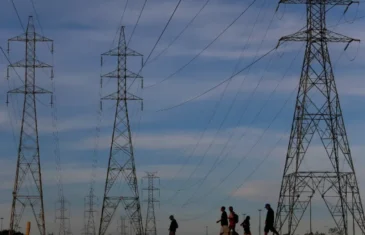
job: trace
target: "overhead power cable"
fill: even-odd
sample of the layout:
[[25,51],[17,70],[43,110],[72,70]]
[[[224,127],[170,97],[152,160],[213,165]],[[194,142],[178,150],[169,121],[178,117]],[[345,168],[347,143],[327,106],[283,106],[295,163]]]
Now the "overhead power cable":
[[168,21],[157,40],[151,51],[146,60],[146,64],[147,62],[151,56],[155,49],[157,45],[161,39],[165,31],[170,23],[178,8],[182,0],[179,0],[175,8]]
[[[142,65],[142,66],[137,74],[137,76],[136,77],[138,77],[147,63],[148,63],[150,57],[154,51],[158,43],[162,37],[164,33],[171,21],[171,20],[175,14],[181,2],[181,0],[178,2],[168,21],[165,25],[163,29],[154,46],[150,52],[146,60]],[[129,88],[133,85],[136,80],[136,78],[135,78],[134,79],[129,86]]]
[[[205,182],[208,177],[216,168],[218,166],[222,164],[224,160],[225,160],[230,156],[232,152],[242,139],[246,134],[246,133],[248,129],[247,127],[243,133],[242,133],[240,137],[226,154],[225,153],[222,159],[219,158],[221,157],[231,141],[234,134],[233,131],[231,134],[224,145],[222,151],[218,154],[214,163],[208,172],[203,178],[199,185],[200,186]],[[300,53],[302,51],[298,50],[298,52],[289,65],[284,74],[274,89],[270,94],[266,101],[261,107],[254,117],[251,121],[251,123],[247,126],[252,126],[258,119],[264,109],[268,104],[271,99],[271,98],[276,92],[279,87],[284,80]],[[250,102],[248,102],[248,104],[245,108],[240,117],[236,126],[239,126],[241,123],[249,106]],[[183,205],[187,205],[195,196],[198,192],[199,191],[195,191],[185,202]],[[248,153],[244,155],[242,162],[248,158],[250,153],[253,149],[253,147]],[[233,172],[232,173],[225,177],[223,183]],[[262,80],[263,76],[262,76],[258,83],[259,84]],[[216,187],[212,187],[214,188],[210,192],[218,188]],[[256,86],[255,91],[255,93],[258,87],[259,86]]]
[[257,0],[254,0],[246,7],[244,11],[243,11],[219,34],[218,34],[216,38],[215,38],[205,47],[189,61],[188,62],[173,73],[168,76],[164,79],[156,83],[146,87],[144,88],[150,88],[162,83],[168,80],[180,72],[193,62],[196,59],[213,44],[234,24],[248,11]]
[[[202,131],[198,140],[194,146],[192,151],[191,153],[186,159],[184,163],[180,168],[178,172],[175,175],[172,180],[176,178],[184,168],[195,152],[200,143],[204,136],[209,126],[216,115],[217,113],[218,108],[220,105],[223,99],[227,89],[229,85],[232,80],[231,80],[226,83],[226,84],[223,91],[220,96],[218,100],[216,102],[214,106],[212,114],[211,114],[209,119],[205,126],[204,130]],[[232,72],[233,75],[237,70],[240,63],[240,61],[243,55],[247,48],[249,42],[253,33],[253,31],[258,21],[260,14],[260,13],[263,8],[264,3],[260,9],[259,14],[258,13],[255,21],[251,29],[249,36],[246,41],[238,59]],[[168,201],[172,200],[182,189],[180,187],[180,190],[177,190],[174,195],[173,195],[168,199],[166,200]],[[188,188],[184,188],[185,191]],[[186,151],[184,152],[187,152],[187,148]],[[263,2],[265,3],[266,1]],[[191,187],[190,185],[189,188]]]
[[126,0],[126,1],[123,12],[122,13],[119,23],[117,28],[116,33],[113,39],[112,43],[110,47],[114,47],[113,46],[118,35],[119,29],[120,31],[120,26],[122,25],[126,9],[127,9],[128,4],[129,0]]
[[[239,96],[240,92],[240,91],[243,87],[245,81],[246,81],[245,77],[242,81],[240,87],[237,91],[234,98],[229,107],[214,136],[199,163],[196,165],[194,170],[190,175],[186,181],[187,182],[189,181],[198,168],[203,162],[209,151],[212,147],[215,142],[216,139],[222,128],[233,108]],[[258,57],[257,56],[266,38],[268,32],[272,24],[276,12],[275,11],[270,21],[265,34],[261,41],[261,42],[256,52],[254,59]],[[249,99],[247,100],[251,100],[256,92],[262,81],[264,77],[265,76],[261,76],[261,78],[258,83],[256,87],[251,94]],[[273,57],[271,56],[270,62],[269,62],[267,67],[266,67],[265,71],[267,71],[272,61]],[[265,0],[260,8],[262,9],[266,2]],[[235,72],[238,66],[237,62],[235,70],[232,72]],[[251,69],[252,67],[251,66],[248,70],[248,74]],[[247,101],[246,103],[250,104],[251,102]],[[258,15],[259,16],[261,11],[260,11]],[[200,185],[202,184],[201,182]]]
[[135,25],[133,29],[129,39],[127,43],[127,47],[128,46],[131,40],[138,25],[141,17],[145,8],[147,1],[148,0],[145,0],[144,4],[143,5],[137,20]]
[[203,11],[210,1],[211,0],[206,0],[206,1],[196,14],[182,30],[168,45],[165,49],[164,49],[157,55],[151,60],[150,60],[148,64],[146,64],[146,65],[150,64],[158,59],[162,54],[166,53],[167,50],[177,41],[190,26],[200,14]]
[[220,82],[214,86],[208,89],[202,93],[191,98],[187,100],[176,105],[165,108],[156,111],[158,112],[170,110],[181,106],[199,98],[203,96],[217,88],[223,84],[227,82],[235,77],[244,71],[260,61],[278,48],[275,47],[271,49],[254,61],[228,78]]
[[25,28],[20,16],[16,6],[14,0],[11,0],[12,5],[14,9],[18,19],[23,30],[24,32],[25,30]]
[[[209,151],[213,145],[217,136],[222,128],[235,104],[246,79],[246,75],[242,80],[242,81],[236,93],[234,98],[229,107],[223,119],[220,124],[219,128],[216,131],[215,135],[203,155],[198,164],[195,165],[195,168],[186,181],[186,183],[192,178],[193,174],[197,171],[198,167],[202,164]],[[266,37],[268,31],[273,21],[275,13],[274,13],[271,19],[268,27],[266,30],[265,36],[263,37],[255,55],[254,60],[256,59]],[[184,189],[180,189],[176,191],[174,195],[169,199],[171,199],[177,195],[180,191],[188,189],[198,184],[200,185],[204,182],[204,178],[202,181],[197,181],[193,184],[185,187]],[[241,53],[240,57],[241,57],[245,50],[252,35],[254,27],[252,27],[251,32],[245,44],[244,48]],[[187,164],[187,162],[192,156],[200,142],[198,142],[195,146],[193,151],[191,155],[190,155],[185,163],[182,168]],[[262,9],[266,2],[264,1],[260,9],[260,11],[256,18],[254,26],[256,24],[260,15]],[[253,92],[250,96],[249,100],[250,100],[258,87],[263,77],[262,76],[260,81]],[[232,74],[234,74],[236,71],[240,62],[240,59],[237,62]],[[266,69],[267,70],[272,60],[272,56]],[[247,70],[247,75],[250,71],[251,67]],[[227,82],[225,88],[230,84]],[[230,137],[234,136],[232,132]],[[218,160],[218,156],[214,165]],[[251,103],[248,100],[247,103]],[[243,119],[243,114],[242,117]],[[212,167],[213,168],[214,164]]]

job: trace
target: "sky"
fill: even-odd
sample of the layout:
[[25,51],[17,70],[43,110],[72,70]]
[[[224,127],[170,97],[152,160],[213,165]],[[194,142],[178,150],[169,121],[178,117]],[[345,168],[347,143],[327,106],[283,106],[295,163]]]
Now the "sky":
[[[252,233],[258,234],[259,211],[268,202],[276,209],[294,109],[305,45],[301,42],[285,43],[250,67],[252,63],[276,46],[280,37],[297,32],[305,25],[305,5],[281,5],[276,13],[277,2],[264,0],[249,1],[227,0],[211,0],[178,39],[173,41],[203,6],[206,0],[183,0],[142,71],[144,89],[138,79],[131,87],[131,92],[143,98],[143,111],[139,102],[130,102],[130,117],[143,218],[146,218],[147,198],[145,172],[156,172],[160,179],[155,185],[161,189],[155,211],[158,233],[167,232],[170,213],[179,221],[178,233],[196,235],[204,233],[215,234],[220,226],[214,222],[220,217],[220,206],[233,206],[242,221],[243,214],[251,215]],[[148,58],[178,1],[174,0],[148,0],[136,28],[136,22],[145,0],[129,1],[122,19],[126,0],[72,0],[56,1],[33,0],[34,8],[29,0],[13,0],[19,15],[19,20],[11,0],[0,2],[0,46],[6,50],[7,39],[21,34],[29,16],[33,15],[37,32],[54,40],[54,55],[50,56],[49,45],[42,43],[37,48],[37,59],[54,65],[54,80],[50,80],[50,70],[37,70],[37,85],[51,91],[54,83],[54,107],[50,106],[50,95],[38,96],[37,105],[40,148],[47,232],[58,232],[56,208],[58,171],[54,151],[59,142],[62,180],[73,234],[81,234],[84,222],[84,197],[88,194],[92,173],[92,163],[96,161],[95,178],[95,193],[98,198],[96,205],[98,223],[101,209],[114,113],[113,101],[103,101],[102,116],[98,115],[101,98],[115,91],[116,81],[105,80],[100,90],[100,75],[113,70],[114,62],[109,58],[100,66],[100,55],[115,46],[118,39],[116,33],[121,24],[125,26],[125,36],[130,48],[144,55],[144,61]],[[344,53],[345,44],[333,44],[329,46],[336,82],[361,192],[365,194],[365,176],[360,167],[363,163],[365,115],[364,108],[365,84],[363,80],[365,54],[362,43],[353,42]],[[3,219],[4,228],[8,227],[18,148],[22,99],[21,95],[12,95],[6,106],[7,91],[21,85],[23,71],[10,71],[9,81],[6,79],[8,60],[0,53],[0,101],[0,173],[2,180],[0,187],[0,215]],[[363,6],[353,4],[344,15],[344,7],[338,6],[329,11],[327,21],[328,29],[361,40],[365,40]],[[326,232],[334,224],[319,198],[313,201],[313,230]],[[308,155],[307,168],[314,169],[327,159],[318,141]],[[24,57],[24,44],[12,42],[9,58],[12,63]],[[124,215],[120,208],[106,234],[120,234],[118,217]],[[129,58],[128,69],[137,73],[142,66],[139,58]],[[306,211],[298,235],[308,231],[309,215]],[[242,71],[232,79],[201,96],[204,92],[229,78],[238,71]],[[26,220],[34,221],[27,211],[20,225],[24,230]],[[55,126],[52,121],[55,115],[58,134],[54,139]],[[32,234],[37,234],[36,225],[32,222]],[[97,125],[101,128],[97,139]],[[222,31],[230,24],[229,30]]]

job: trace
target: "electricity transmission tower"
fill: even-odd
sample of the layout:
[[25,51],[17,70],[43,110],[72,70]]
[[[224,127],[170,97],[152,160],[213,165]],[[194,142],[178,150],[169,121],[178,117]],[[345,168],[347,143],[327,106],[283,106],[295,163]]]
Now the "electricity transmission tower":
[[56,221],[58,220],[60,224],[59,225],[59,230],[58,234],[61,235],[67,235],[71,234],[70,218],[68,209],[70,206],[68,201],[62,196],[63,197],[59,197],[59,199],[56,203]]
[[159,177],[157,177],[155,172],[146,172],[147,176],[143,177],[148,179],[148,187],[142,190],[147,190],[148,192],[148,198],[147,203],[148,201],[147,213],[145,230],[145,235],[157,235],[156,223],[155,214],[155,209],[154,204],[159,201],[155,199],[155,195],[154,193],[155,191],[159,191],[159,189],[154,186],[154,181],[155,179],[159,179]]
[[[279,43],[289,41],[299,41],[306,42],[306,48],[297,97],[292,127],[276,215],[276,227],[279,228],[279,233],[293,235],[298,227],[313,195],[318,192],[324,201],[337,227],[344,235],[348,235],[347,212],[351,214],[364,234],[365,230],[365,222],[364,213],[346,132],[327,44],[329,42],[338,42],[347,43],[346,49],[349,43],[356,40],[328,30],[326,26],[326,17],[327,11],[336,5],[349,5],[353,2],[349,0],[281,0],[280,3],[293,4],[306,4],[307,23],[304,29],[296,33],[281,38]],[[311,157],[318,163],[309,169],[305,166]],[[321,164],[318,164],[321,156],[325,156],[325,160],[321,158]],[[313,145],[316,141],[319,145]],[[314,170],[317,166],[320,170]],[[323,171],[325,165],[328,167]],[[322,153],[318,154],[321,149]]]
[[95,218],[95,212],[96,214],[95,205],[95,199],[96,197],[94,193],[94,189],[93,185],[90,189],[89,195],[85,197],[85,209],[84,216],[85,226],[84,231],[85,235],[96,235]]
[[[116,106],[112,137],[104,194],[101,215],[99,231],[99,235],[104,235],[120,202],[122,202],[127,214],[132,222],[132,225],[137,235],[142,235],[144,231],[143,228],[140,202],[137,179],[132,141],[130,124],[128,112],[128,101],[132,100],[137,101],[142,101],[142,99],[132,94],[128,90],[128,84],[127,80],[141,78],[143,78],[127,69],[127,57],[134,56],[142,56],[141,54],[127,47],[125,39],[124,26],[121,26],[118,44],[116,48],[110,50],[102,55],[102,66],[104,56],[117,56],[117,68],[112,72],[102,75],[102,78],[115,78],[117,81],[117,91],[101,99],[104,100],[116,100]],[[126,187],[125,189],[128,193],[121,192],[119,185],[114,184],[120,178]]]
[[[36,68],[51,68],[53,67],[36,59],[36,42],[51,42],[53,47],[53,41],[36,33],[32,16],[29,16],[26,32],[20,36],[14,37],[8,40],[8,46],[12,42],[16,41],[25,43],[25,58],[8,66],[8,76],[9,74],[9,69],[20,67],[25,69],[24,86],[8,91],[8,94],[24,94],[24,99],[21,126],[19,146],[18,150],[16,174],[14,186],[10,223],[10,228],[9,235],[13,234],[14,230],[19,228],[19,224],[25,208],[30,206],[34,215],[40,234],[41,235],[46,235],[43,199],[43,194],[39,148],[36,99],[36,94],[50,94],[53,93],[37,86],[36,83]],[[27,179],[27,185],[24,184]]]

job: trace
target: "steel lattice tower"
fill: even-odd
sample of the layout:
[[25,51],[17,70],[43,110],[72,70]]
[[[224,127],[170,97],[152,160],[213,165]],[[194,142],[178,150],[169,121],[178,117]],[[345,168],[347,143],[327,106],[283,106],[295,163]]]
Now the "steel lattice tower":
[[[135,165],[134,155],[129,117],[128,112],[128,101],[142,101],[142,99],[128,92],[128,84],[127,80],[132,79],[143,78],[127,69],[127,57],[134,56],[140,56],[143,58],[141,54],[127,47],[125,39],[124,26],[121,26],[118,44],[116,48],[110,50],[102,55],[102,65],[104,56],[117,56],[117,68],[112,72],[102,75],[102,78],[116,78],[117,82],[117,91],[101,99],[104,100],[116,100],[116,106],[112,137],[104,194],[101,215],[99,231],[99,235],[104,235],[120,202],[122,202],[127,214],[132,222],[132,225],[137,235],[142,235],[144,231],[143,228],[141,211],[139,193]],[[129,193],[123,193],[115,183],[120,177],[127,186]]]
[[[296,33],[281,38],[279,43],[287,41],[299,41],[306,42],[306,48],[300,80],[290,138],[277,210],[276,219],[276,226],[281,234],[294,234],[315,192],[319,192],[327,207],[337,227],[344,235],[348,235],[347,214],[348,210],[356,221],[363,233],[365,232],[365,219],[357,181],[346,132],[327,44],[329,42],[338,42],[347,43],[346,49],[349,43],[356,40],[328,30],[326,26],[326,14],[328,10],[336,5],[350,5],[352,0],[281,0],[280,3],[293,4],[306,4],[307,23],[304,29]],[[302,161],[312,156],[308,153],[313,145],[313,139],[321,143],[330,170],[322,171],[306,170]],[[319,156],[314,154],[317,160]]]
[[[28,22],[27,28],[25,33],[21,35],[8,40],[8,53],[10,42],[18,41],[19,42],[25,42],[25,59],[9,65],[8,68],[8,76],[9,74],[9,69],[20,67],[25,69],[24,86],[8,91],[8,94],[24,94],[24,98],[19,145],[18,150],[16,174],[14,186],[10,223],[10,235],[14,232],[14,229],[19,229],[19,224],[25,208],[31,206],[39,231],[41,235],[46,235],[43,199],[43,194],[39,148],[36,99],[36,94],[50,94],[53,93],[37,86],[36,83],[36,68],[51,68],[53,67],[36,59],[36,42],[51,42],[53,47],[53,40],[47,38],[36,33],[32,16],[30,16]],[[31,181],[30,185],[23,185],[26,178]],[[29,192],[28,187],[34,188],[33,192]]]
[[96,211],[95,208],[95,201],[96,197],[94,193],[94,187],[91,187],[90,190],[89,195],[85,197],[85,210],[84,214],[85,228],[85,232],[83,232],[87,235],[96,235],[95,216]]
[[157,177],[155,172],[146,172],[147,176],[143,177],[148,179],[148,187],[149,188],[143,189],[148,191],[148,197],[147,201],[148,205],[147,210],[146,224],[145,229],[146,230],[145,235],[157,235],[156,221],[155,216],[155,208],[154,204],[159,201],[155,199],[155,195],[154,192],[160,190],[154,186],[154,181],[155,179],[159,179],[159,177]]

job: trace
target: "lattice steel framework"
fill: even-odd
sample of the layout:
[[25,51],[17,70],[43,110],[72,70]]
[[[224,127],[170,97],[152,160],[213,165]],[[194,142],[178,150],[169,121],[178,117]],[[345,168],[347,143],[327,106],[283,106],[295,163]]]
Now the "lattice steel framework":
[[84,233],[87,235],[96,235],[95,215],[96,211],[95,206],[95,201],[96,197],[94,193],[94,188],[93,185],[90,189],[88,196],[85,197],[85,202],[84,200],[85,205],[84,218],[85,224]]
[[[127,69],[127,57],[134,56],[141,56],[143,64],[143,58],[141,54],[127,47],[125,39],[124,26],[121,26],[118,44],[116,48],[110,50],[102,55],[102,65],[104,56],[117,56],[117,68],[112,72],[102,75],[102,78],[117,78],[117,91],[101,99],[104,100],[116,100],[116,107],[109,159],[104,194],[99,231],[99,235],[104,235],[120,202],[122,201],[127,214],[132,222],[132,225],[137,235],[142,235],[144,231],[143,228],[138,185],[136,173],[134,155],[129,117],[128,112],[128,101],[142,101],[142,99],[128,92],[128,86],[127,79],[131,79],[143,78]],[[122,193],[115,184],[118,178],[122,178],[122,183],[128,184],[128,193]]]
[[[39,149],[38,131],[36,101],[36,94],[50,94],[53,93],[37,86],[36,83],[36,68],[50,68],[53,70],[52,66],[42,62],[36,59],[36,42],[51,42],[53,47],[53,41],[36,33],[32,16],[29,16],[27,28],[25,33],[21,35],[8,40],[8,52],[10,51],[9,47],[10,43],[16,41],[25,43],[25,59],[14,63],[8,66],[8,77],[9,75],[9,70],[19,67],[25,69],[24,86],[8,91],[8,94],[24,94],[23,110],[22,115],[20,137],[17,160],[16,174],[13,192],[13,196],[11,213],[9,235],[13,234],[14,230],[18,230],[20,221],[25,208],[30,206],[34,215],[39,231],[41,235],[46,235],[43,199],[43,195],[41,169]],[[28,186],[24,184],[26,179],[30,182]]]
[[[349,0],[281,0],[280,3],[293,4],[306,4],[307,22],[305,29],[280,39],[279,44],[286,41],[306,41],[306,48],[301,75],[290,138],[276,216],[276,226],[282,234],[294,234],[310,202],[311,198],[316,191],[320,193],[337,227],[344,235],[348,234],[346,217],[348,211],[352,214],[363,233],[365,232],[365,222],[364,213],[346,132],[327,44],[329,42],[343,42],[348,44],[356,40],[328,30],[326,26],[326,14],[330,7],[337,5],[349,5],[353,2]],[[304,168],[302,163],[306,156],[309,157],[307,153],[313,139],[317,134],[328,158],[331,171],[311,171]],[[288,231],[283,231],[286,227]],[[341,162],[345,165],[340,166]]]
[[157,231],[155,213],[155,203],[160,203],[158,202],[160,201],[155,198],[155,191],[159,191],[159,188],[156,188],[154,184],[154,180],[160,178],[158,177],[157,177],[155,172],[146,172],[147,176],[143,177],[148,179],[148,187],[144,189],[142,189],[148,191],[148,195],[147,204],[148,202],[145,230],[145,235],[157,235]]

